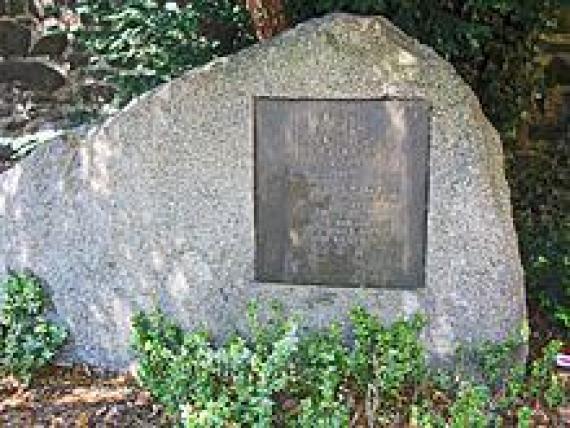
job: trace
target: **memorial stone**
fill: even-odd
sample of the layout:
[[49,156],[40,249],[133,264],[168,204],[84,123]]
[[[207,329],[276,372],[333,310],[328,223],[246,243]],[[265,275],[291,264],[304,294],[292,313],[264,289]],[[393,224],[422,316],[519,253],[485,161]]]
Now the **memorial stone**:
[[320,328],[335,320],[343,324],[350,309],[359,304],[387,323],[419,313],[427,318],[423,339],[432,360],[450,359],[458,346],[504,339],[520,331],[526,320],[524,285],[499,136],[484,115],[474,93],[450,64],[381,17],[362,17],[334,14],[303,24],[272,39],[189,72],[141,97],[102,125],[83,142],[61,140],[38,147],[33,154],[0,176],[0,278],[10,270],[30,269],[48,285],[56,318],[71,330],[70,355],[76,359],[111,368],[123,368],[133,360],[128,348],[132,315],[158,307],[185,328],[205,327],[220,339],[239,329],[246,332],[246,307],[255,298],[263,308],[278,300],[288,314],[300,314],[306,328]]

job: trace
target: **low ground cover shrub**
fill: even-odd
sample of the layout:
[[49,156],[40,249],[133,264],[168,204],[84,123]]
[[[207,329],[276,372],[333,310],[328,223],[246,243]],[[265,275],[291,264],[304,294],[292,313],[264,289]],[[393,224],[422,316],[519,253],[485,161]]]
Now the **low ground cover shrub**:
[[33,373],[51,361],[67,338],[67,333],[65,329],[47,320],[45,316],[45,312],[47,301],[45,293],[38,279],[28,274],[14,274],[10,275],[6,281],[0,284],[0,374],[7,375],[12,375],[28,383]]
[[246,338],[237,334],[219,346],[215,346],[206,331],[185,332],[159,312],[137,315],[134,320],[133,347],[139,359],[137,375],[139,382],[187,427],[215,427],[236,426],[345,427],[355,423],[385,426],[394,423],[409,423],[413,426],[432,426],[476,427],[524,425],[538,404],[547,409],[554,409],[568,399],[554,369],[554,356],[562,345],[553,341],[545,350],[543,356],[528,367],[514,363],[513,354],[522,343],[517,338],[500,345],[487,344],[467,352],[469,367],[460,364],[453,370],[428,368],[419,335],[425,322],[420,317],[399,321],[388,327],[360,307],[350,313],[352,342],[347,343],[339,325],[333,324],[321,331],[301,333],[298,320],[285,318],[279,310],[268,319],[261,320],[253,303],[249,310],[250,334]]

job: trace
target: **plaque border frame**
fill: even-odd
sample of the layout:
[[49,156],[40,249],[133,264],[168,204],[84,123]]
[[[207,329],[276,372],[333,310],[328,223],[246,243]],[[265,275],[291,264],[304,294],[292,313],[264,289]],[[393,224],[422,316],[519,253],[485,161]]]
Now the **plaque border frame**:
[[[258,286],[273,286],[299,288],[338,289],[396,290],[407,291],[418,291],[426,288],[427,257],[429,233],[429,204],[431,196],[430,188],[431,180],[431,173],[430,164],[431,160],[433,117],[433,104],[427,99],[420,96],[397,96],[389,95],[369,97],[345,97],[325,96],[321,97],[282,95],[253,95],[249,97],[250,115],[250,139],[252,150],[253,175],[252,179],[253,199],[253,277],[250,282]],[[428,126],[425,169],[425,205],[424,216],[425,232],[423,236],[421,260],[422,258],[421,284],[417,286],[398,286],[389,284],[378,286],[367,284],[358,285],[345,283],[332,284],[328,283],[316,283],[304,284],[282,281],[265,281],[257,278],[258,240],[258,230],[257,225],[259,216],[257,202],[258,187],[257,166],[258,145],[257,132],[257,100],[296,101],[332,101],[336,102],[361,101],[376,101],[385,102],[392,101],[415,102],[424,104],[428,115]]]

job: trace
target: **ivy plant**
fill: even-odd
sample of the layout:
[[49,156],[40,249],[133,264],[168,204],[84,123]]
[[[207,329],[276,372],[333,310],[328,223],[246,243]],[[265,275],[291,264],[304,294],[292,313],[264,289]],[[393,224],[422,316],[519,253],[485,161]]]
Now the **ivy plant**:
[[216,57],[237,51],[255,40],[247,12],[241,2],[230,0],[195,0],[180,8],[175,1],[127,0],[118,3],[110,0],[79,0],[75,8],[84,25],[73,31],[77,47],[91,57],[91,64],[88,71],[103,78],[117,87],[116,102],[122,105],[133,97],[177,76],[188,69],[205,63]]

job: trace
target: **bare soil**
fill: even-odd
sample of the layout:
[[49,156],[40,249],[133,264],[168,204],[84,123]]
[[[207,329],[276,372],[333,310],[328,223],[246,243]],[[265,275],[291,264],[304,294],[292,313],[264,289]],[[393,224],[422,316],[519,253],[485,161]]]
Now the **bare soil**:
[[99,427],[154,427],[171,426],[170,422],[160,407],[153,403],[148,393],[139,388],[131,375],[105,372],[96,372],[84,366],[51,367],[38,374],[31,385],[25,389],[11,379],[0,379],[0,427],[72,427],[76,428]]

